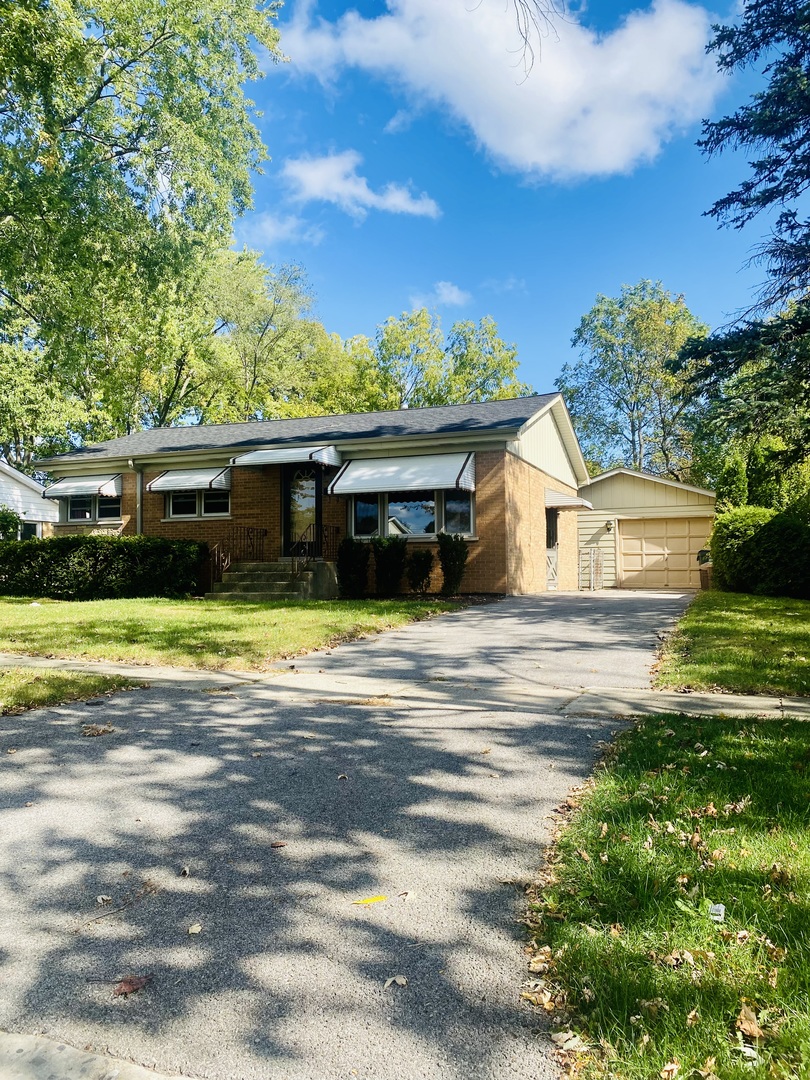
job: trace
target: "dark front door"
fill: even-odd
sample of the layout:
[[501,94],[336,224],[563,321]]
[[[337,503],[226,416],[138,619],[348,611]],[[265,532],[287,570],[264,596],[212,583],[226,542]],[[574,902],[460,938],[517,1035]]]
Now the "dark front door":
[[316,556],[320,554],[319,550],[321,526],[321,497],[320,470],[316,465],[287,465],[284,478],[284,555],[289,556]]

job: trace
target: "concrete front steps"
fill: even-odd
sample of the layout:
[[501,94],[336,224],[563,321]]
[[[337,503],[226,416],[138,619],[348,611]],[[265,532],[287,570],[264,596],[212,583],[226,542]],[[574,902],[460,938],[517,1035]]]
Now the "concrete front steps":
[[259,602],[306,599],[330,599],[338,596],[337,581],[334,564],[318,560],[313,562],[296,577],[292,577],[292,560],[281,560],[274,562],[236,562],[224,573],[222,581],[214,584],[212,591],[206,594],[207,599]]

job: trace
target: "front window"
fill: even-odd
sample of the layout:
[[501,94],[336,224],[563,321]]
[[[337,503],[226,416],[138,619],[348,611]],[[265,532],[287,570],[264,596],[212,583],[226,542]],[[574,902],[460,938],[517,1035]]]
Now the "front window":
[[121,496],[115,496],[111,497],[105,496],[98,496],[97,515],[98,519],[121,519]]
[[[470,492],[455,490],[421,490],[415,491],[354,495],[352,509],[352,533],[355,537],[366,538],[381,535],[431,538],[441,531],[469,536],[474,533],[474,518],[473,497]],[[381,521],[386,524],[383,530],[380,526]]]
[[170,517],[191,516],[197,516],[197,491],[177,491],[169,493]]
[[388,493],[387,530],[389,536],[431,535],[436,533],[436,500],[434,491],[415,491],[400,493]]
[[369,537],[379,535],[379,497],[375,495],[357,495],[354,499],[354,510],[353,533],[356,537]]
[[167,494],[167,516],[171,518],[194,518],[202,516],[224,516],[230,514],[230,490],[197,490],[176,491]]
[[470,492],[463,491],[445,492],[444,510],[445,514],[444,529],[446,533],[468,535],[472,533],[472,497]]
[[92,520],[93,514],[93,496],[89,495],[82,495],[78,496],[70,496],[68,503],[68,519],[71,521],[87,521]]

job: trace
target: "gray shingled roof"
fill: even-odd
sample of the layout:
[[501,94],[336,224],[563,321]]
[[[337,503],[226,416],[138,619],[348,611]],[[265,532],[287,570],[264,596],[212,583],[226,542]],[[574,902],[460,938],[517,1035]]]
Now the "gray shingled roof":
[[516,430],[559,395],[555,393],[489,402],[413,409],[215,425],[187,426],[146,430],[36,462],[40,466],[59,463],[101,461],[107,458],[133,458],[165,452],[226,449],[247,450],[274,444],[317,442],[334,443],[364,439],[472,432],[479,433]]

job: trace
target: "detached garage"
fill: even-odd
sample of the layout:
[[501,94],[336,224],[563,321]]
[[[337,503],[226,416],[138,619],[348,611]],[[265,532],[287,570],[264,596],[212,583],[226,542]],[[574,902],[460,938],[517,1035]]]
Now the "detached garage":
[[580,487],[579,494],[594,507],[578,514],[581,575],[581,588],[594,581],[594,566],[598,567],[597,581],[603,587],[666,589],[698,588],[700,583],[697,552],[705,547],[712,525],[715,507],[715,492],[623,468],[604,473]]

